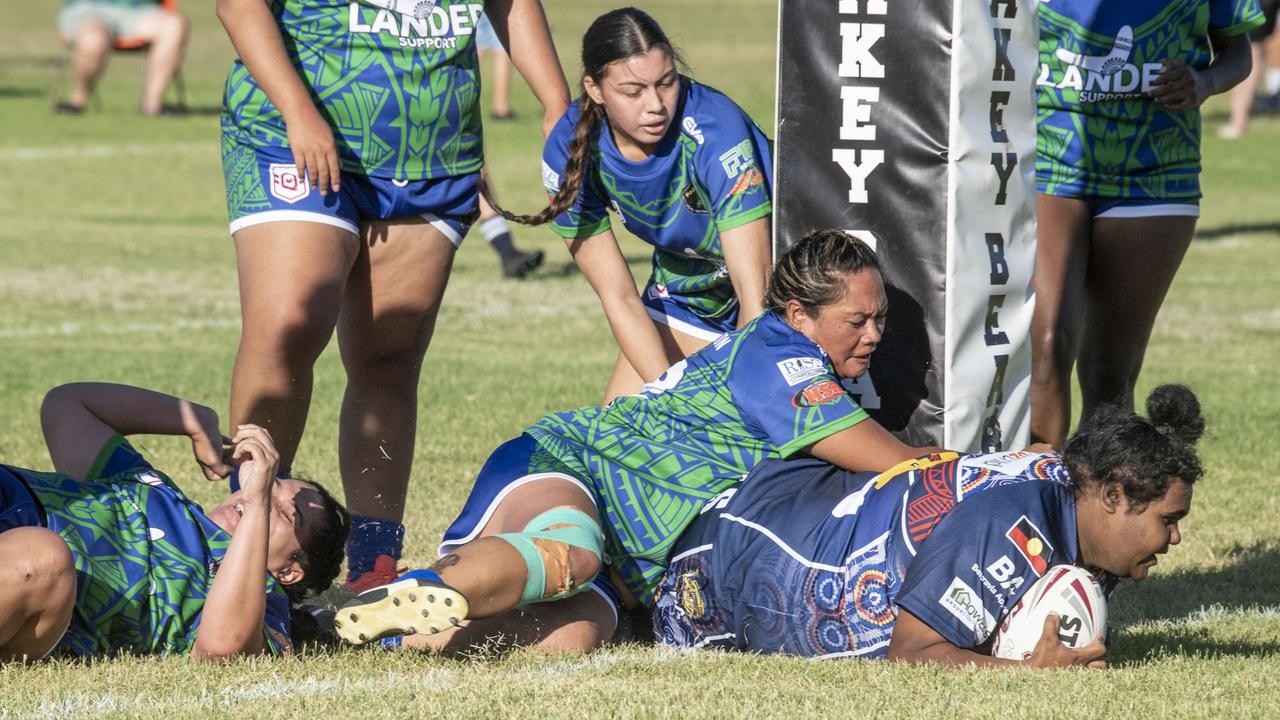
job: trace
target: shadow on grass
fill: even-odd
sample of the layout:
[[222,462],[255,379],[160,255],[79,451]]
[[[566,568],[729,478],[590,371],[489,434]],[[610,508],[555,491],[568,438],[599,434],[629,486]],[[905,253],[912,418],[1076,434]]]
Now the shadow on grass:
[[1267,640],[1225,639],[1213,637],[1212,629],[1204,626],[1173,626],[1154,632],[1119,637],[1111,646],[1107,658],[1109,664],[1116,667],[1136,665],[1166,657],[1216,658],[1229,657],[1252,658],[1268,658],[1280,655],[1280,641]]
[[1234,224],[1205,229],[1199,229],[1194,233],[1193,241],[1212,241],[1235,235],[1244,234],[1280,233],[1280,222],[1264,223]]
[[6,86],[0,86],[0,98],[25,98],[46,96],[49,92],[47,88],[43,88]]

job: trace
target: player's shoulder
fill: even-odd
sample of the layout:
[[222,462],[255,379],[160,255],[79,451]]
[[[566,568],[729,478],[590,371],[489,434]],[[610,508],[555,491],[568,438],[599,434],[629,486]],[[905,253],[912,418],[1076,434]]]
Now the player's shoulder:
[[724,93],[713,87],[685,77],[683,114],[696,120],[710,122],[728,119],[739,120],[746,118],[746,113],[734,100]]

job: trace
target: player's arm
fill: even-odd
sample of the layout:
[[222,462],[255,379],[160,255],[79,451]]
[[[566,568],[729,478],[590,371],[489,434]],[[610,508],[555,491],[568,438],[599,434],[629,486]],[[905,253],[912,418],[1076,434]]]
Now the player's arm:
[[814,443],[809,449],[810,455],[852,472],[882,472],[904,461],[933,452],[940,452],[941,448],[915,447],[903,443],[872,419],[868,419],[830,435]]
[[243,654],[258,654],[267,649],[263,630],[266,607],[265,573],[267,558],[270,518],[273,511],[272,493],[279,457],[268,433],[260,427],[245,424],[232,439],[235,444],[233,458],[240,460],[241,502],[243,512],[205,601],[192,650],[192,656],[205,661],[221,661]]
[[290,147],[300,177],[305,176],[313,188],[317,188],[322,195],[339,189],[340,170],[336,146],[331,128],[315,107],[309,92],[290,62],[276,22],[264,0],[216,0],[216,11],[242,61],[272,103],[280,112],[285,123]]
[[656,380],[670,366],[661,339],[642,302],[634,279],[612,230],[606,230],[591,237],[565,240],[575,262],[599,297],[613,334],[623,354],[646,383]]
[[1058,617],[1052,614],[1046,619],[1042,635],[1029,659],[1022,661],[999,658],[971,649],[961,648],[950,642],[926,623],[905,609],[899,608],[897,618],[891,636],[886,659],[917,664],[933,663],[946,665],[1013,666],[1029,666],[1043,668],[1077,666],[1096,668],[1106,667],[1103,658],[1107,649],[1100,638],[1080,649],[1074,649],[1060,642],[1057,636]]
[[741,327],[762,313],[765,289],[772,266],[772,242],[769,215],[721,232],[720,239],[730,279],[739,302],[739,314],[738,327]]
[[[569,89],[555,49],[542,5],[539,0],[488,0],[485,4],[487,14],[500,41],[507,50],[513,64],[528,84],[544,110],[543,133],[546,137],[567,108],[569,101]],[[509,38],[518,38],[513,47]]]
[[1157,78],[1153,81],[1150,96],[1165,109],[1176,111],[1199,107],[1212,95],[1226,92],[1246,78],[1252,69],[1251,41],[1247,32],[1228,36],[1211,32],[1210,37],[1214,52],[1213,63],[1207,68],[1198,70],[1177,59],[1168,58],[1163,61],[1163,67]]
[[57,386],[46,394],[41,409],[41,426],[55,470],[78,479],[86,478],[99,451],[113,435],[155,434],[162,435],[185,435],[191,439],[196,459],[209,479],[224,477],[231,471],[222,454],[223,437],[220,431],[217,413],[208,407],[169,395],[132,386],[109,383],[85,382]]

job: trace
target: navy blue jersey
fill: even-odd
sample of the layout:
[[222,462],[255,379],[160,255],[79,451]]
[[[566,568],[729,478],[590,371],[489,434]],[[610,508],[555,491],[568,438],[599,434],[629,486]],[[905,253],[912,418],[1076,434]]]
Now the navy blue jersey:
[[1059,455],[1008,452],[915,463],[918,467],[881,473],[851,473],[810,458],[763,462],[740,486],[726,491],[710,503],[677,544],[671,565],[658,587],[654,623],[661,643],[683,647],[710,645],[751,651],[819,657],[884,657],[899,608],[906,608],[960,648],[982,645],[1005,613],[1050,565],[1077,561],[1074,501]]

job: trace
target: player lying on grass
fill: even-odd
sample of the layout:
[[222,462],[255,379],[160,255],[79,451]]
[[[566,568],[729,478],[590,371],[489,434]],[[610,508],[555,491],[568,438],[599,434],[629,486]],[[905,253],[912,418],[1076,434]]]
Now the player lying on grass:
[[[810,459],[762,463],[742,484],[713,501],[683,535],[657,592],[653,627],[660,643],[683,648],[704,646],[815,657],[858,657],[955,664],[1004,665],[1015,661],[991,657],[989,643],[1003,618],[1047,569],[1058,564],[1079,565],[1094,573],[1143,580],[1159,556],[1181,540],[1178,522],[1189,512],[1193,485],[1203,472],[1193,445],[1204,428],[1197,401],[1189,389],[1168,384],[1155,390],[1146,403],[1150,420],[1112,407],[1074,436],[1062,453],[1007,452],[919,462],[915,468],[881,474],[851,473]],[[1058,642],[1056,623],[1048,622],[1029,663],[1036,666],[1099,665],[1106,649],[1100,640],[1075,650]]]
[[[215,411],[178,398],[130,386],[80,382],[55,388],[46,395],[41,411],[42,428],[56,472],[39,472],[0,464],[0,660],[37,659],[48,655],[97,656],[119,652],[191,654],[210,661],[237,655],[290,650],[289,601],[328,587],[339,572],[349,519],[345,510],[316,482],[276,478],[278,456],[265,428],[242,425],[231,439],[221,435]],[[190,436],[195,458],[209,480],[227,476],[231,463],[238,463],[242,488],[207,513],[187,497],[123,438],[131,433]]]
[[[641,394],[620,397],[606,407],[586,408],[546,417],[492,453],[458,519],[445,534],[441,560],[429,571],[417,571],[395,583],[363,593],[336,616],[338,633],[350,642],[365,642],[388,633],[421,633],[405,643],[440,650],[464,649],[498,634],[517,644],[537,643],[550,648],[588,650],[609,639],[614,631],[619,591],[623,588],[645,603],[665,568],[672,545],[706,501],[735,484],[762,460],[804,453],[847,469],[882,471],[923,451],[900,443],[853,402],[838,380],[862,375],[880,338],[887,304],[877,258],[866,245],[839,230],[821,230],[806,236],[781,258],[771,277],[764,314],[741,329],[727,334],[671,368]],[[478,620],[460,632],[450,626],[464,619]],[[607,556],[612,573],[599,573]]]

